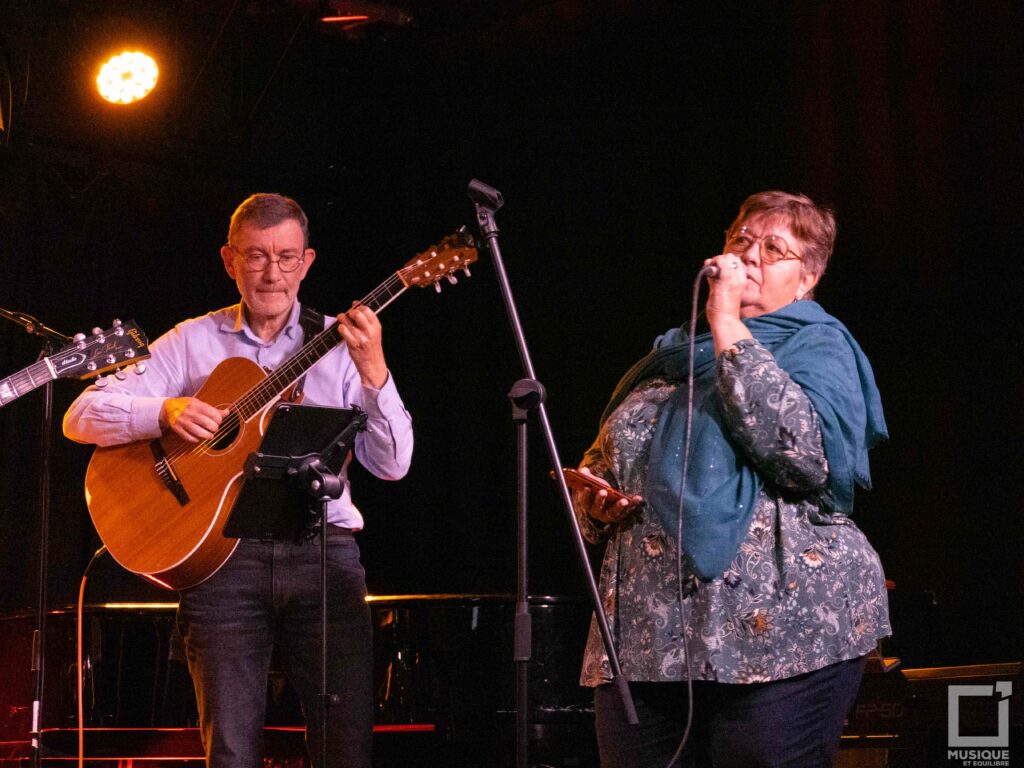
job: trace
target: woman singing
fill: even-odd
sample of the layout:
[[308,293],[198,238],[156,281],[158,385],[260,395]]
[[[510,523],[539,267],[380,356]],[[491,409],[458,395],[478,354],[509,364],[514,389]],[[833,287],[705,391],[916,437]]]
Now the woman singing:
[[726,234],[724,252],[704,263],[715,268],[705,311],[711,332],[695,337],[693,399],[688,466],[684,474],[688,413],[689,338],[678,328],[656,339],[653,350],[625,374],[606,409],[600,431],[580,467],[611,487],[573,492],[576,512],[588,540],[607,543],[600,578],[604,607],[641,722],[639,730],[626,724],[599,634],[591,627],[581,682],[594,688],[601,766],[665,768],[676,753],[686,729],[692,680],[692,726],[679,766],[831,766],[847,712],[857,694],[866,655],[890,632],[884,576],[877,554],[851,519],[855,484],[870,487],[868,450],[888,435],[870,363],[848,330],[811,298],[832,253],[836,229],[833,213],[804,196],[769,190],[747,198]]

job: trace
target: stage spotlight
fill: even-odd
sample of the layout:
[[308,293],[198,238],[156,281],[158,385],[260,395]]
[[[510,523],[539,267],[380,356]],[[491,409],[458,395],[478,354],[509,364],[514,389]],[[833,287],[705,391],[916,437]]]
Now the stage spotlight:
[[159,72],[156,62],[151,56],[139,51],[125,51],[113,57],[103,64],[96,79],[97,87],[101,96],[108,101],[115,104],[128,104],[146,97],[154,88],[158,80]]

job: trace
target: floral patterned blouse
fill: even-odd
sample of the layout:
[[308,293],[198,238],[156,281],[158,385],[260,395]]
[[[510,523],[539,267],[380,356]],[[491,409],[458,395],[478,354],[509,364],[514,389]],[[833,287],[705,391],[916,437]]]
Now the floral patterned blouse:
[[[603,524],[576,510],[585,537],[592,543],[608,541],[600,575],[600,590],[624,676],[631,681],[674,681],[692,679],[730,683],[756,683],[786,678],[867,654],[890,630],[884,575],[877,554],[851,519],[823,508],[816,494],[825,487],[828,471],[816,415],[808,398],[765,348],[754,339],[741,341],[717,359],[715,387],[732,437],[759,472],[764,482],[747,534],[727,571],[711,580],[698,579],[682,558],[682,595],[678,589],[676,531],[666,531],[656,514],[643,504],[619,524]],[[635,387],[606,421],[582,463],[627,494],[644,496],[648,452],[661,407],[680,383],[655,377]],[[593,687],[611,681],[611,671],[595,621],[591,623],[580,684]]]

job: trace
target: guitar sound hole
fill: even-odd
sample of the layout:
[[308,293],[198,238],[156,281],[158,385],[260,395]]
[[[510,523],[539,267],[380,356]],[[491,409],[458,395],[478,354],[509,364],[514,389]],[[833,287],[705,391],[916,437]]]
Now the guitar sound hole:
[[213,450],[222,450],[228,448],[235,440],[239,434],[240,426],[240,420],[233,414],[229,414],[224,420],[214,437],[210,442],[210,448]]

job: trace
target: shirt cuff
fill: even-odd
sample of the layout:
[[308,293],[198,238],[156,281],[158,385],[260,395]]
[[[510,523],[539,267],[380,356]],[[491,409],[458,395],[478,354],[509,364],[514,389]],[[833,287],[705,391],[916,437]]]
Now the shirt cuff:
[[132,434],[132,440],[139,440],[160,437],[161,429],[159,421],[161,411],[165,397],[134,397],[131,402],[130,427]]
[[738,357],[742,359],[747,358],[755,362],[771,356],[757,340],[753,338],[745,338],[737,341],[732,345],[722,351],[719,355],[717,360],[721,364],[732,362]]
[[364,394],[362,406],[370,419],[386,419],[388,414],[402,409],[401,400],[392,376],[388,370],[387,379],[382,387],[378,389],[364,385],[362,387]]

